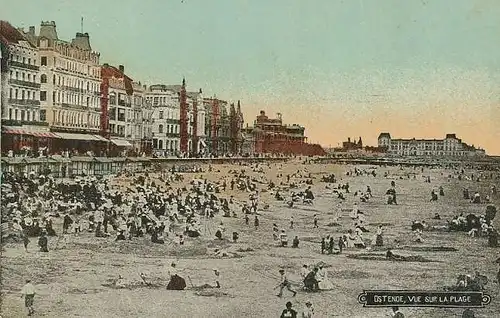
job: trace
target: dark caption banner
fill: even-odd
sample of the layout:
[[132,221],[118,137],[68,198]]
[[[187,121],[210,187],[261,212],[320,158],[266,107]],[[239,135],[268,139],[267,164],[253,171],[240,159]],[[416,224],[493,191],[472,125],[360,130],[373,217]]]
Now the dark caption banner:
[[394,306],[405,307],[435,307],[458,308],[478,308],[483,307],[491,302],[491,297],[483,292],[467,291],[417,291],[395,290],[366,290],[358,296],[358,301],[365,307],[390,307]]

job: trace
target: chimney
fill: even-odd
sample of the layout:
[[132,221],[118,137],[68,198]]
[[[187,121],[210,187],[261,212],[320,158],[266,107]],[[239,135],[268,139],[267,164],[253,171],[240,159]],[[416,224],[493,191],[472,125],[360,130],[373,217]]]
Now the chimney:
[[119,69],[121,73],[124,73],[124,65],[119,65]]
[[35,26],[29,26],[29,34],[34,36],[35,34]]

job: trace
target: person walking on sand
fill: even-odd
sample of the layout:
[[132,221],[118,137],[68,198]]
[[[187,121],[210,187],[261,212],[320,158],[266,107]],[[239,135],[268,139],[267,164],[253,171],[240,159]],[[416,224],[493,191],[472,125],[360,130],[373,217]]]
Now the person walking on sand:
[[278,295],[276,296],[281,297],[282,297],[283,289],[285,289],[285,287],[288,291],[292,292],[294,297],[296,296],[297,292],[292,289],[291,286],[291,285],[286,276],[285,273],[284,269],[280,269],[279,272],[281,276],[280,279],[280,286],[279,284],[280,290]]
[[28,310],[28,316],[32,316],[34,313],[34,308],[33,310],[34,303],[35,289],[33,285],[31,283],[30,279],[26,279],[26,284],[22,287],[21,292],[21,298],[24,297],[25,299],[25,306]]
[[393,313],[392,311],[392,317],[395,318],[404,318],[404,314],[399,311],[399,307],[395,306],[393,306],[392,309]]
[[258,229],[259,225],[259,220],[256,214],[254,221],[254,225],[256,230]]
[[30,242],[27,232],[23,232],[23,241],[24,247],[26,252],[28,252],[28,246]]
[[312,318],[314,314],[314,308],[312,307],[312,303],[309,301],[307,301],[305,305],[305,307],[302,313],[302,318]]
[[297,318],[297,312],[293,309],[292,308],[292,304],[290,301],[286,303],[286,309],[283,310],[281,315],[280,318]]

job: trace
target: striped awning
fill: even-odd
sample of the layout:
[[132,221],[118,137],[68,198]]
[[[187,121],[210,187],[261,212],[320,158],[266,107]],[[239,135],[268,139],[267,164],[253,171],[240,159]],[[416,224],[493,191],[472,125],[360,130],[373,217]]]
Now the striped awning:
[[101,141],[107,142],[111,141],[99,135],[92,135],[95,139],[96,137],[96,140]]
[[25,135],[32,136],[40,138],[59,138],[57,135],[48,131],[33,130],[22,127],[4,126],[2,126],[2,133],[10,134]]
[[122,147],[130,147],[133,145],[131,144],[126,140],[120,139],[111,139],[111,141],[114,145]]
[[57,136],[62,139],[69,140],[91,141],[97,141],[98,139],[92,135],[88,134],[68,133],[57,133]]

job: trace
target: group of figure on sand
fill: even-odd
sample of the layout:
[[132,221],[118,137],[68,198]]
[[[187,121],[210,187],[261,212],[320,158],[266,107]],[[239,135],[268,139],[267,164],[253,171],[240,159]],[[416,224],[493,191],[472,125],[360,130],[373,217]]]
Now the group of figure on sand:
[[[312,269],[306,264],[304,264],[301,270],[301,276],[302,282],[298,285],[300,285],[303,291],[316,292],[322,290],[330,290],[334,288],[333,283],[329,280],[327,271],[324,269],[323,265],[314,266]],[[282,297],[284,289],[288,289],[295,297],[297,293],[292,287],[292,282],[288,278],[286,273],[284,269],[279,269],[280,277],[280,282],[278,286],[279,290],[278,297]]]

